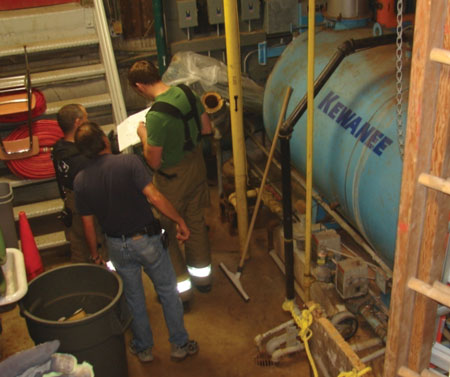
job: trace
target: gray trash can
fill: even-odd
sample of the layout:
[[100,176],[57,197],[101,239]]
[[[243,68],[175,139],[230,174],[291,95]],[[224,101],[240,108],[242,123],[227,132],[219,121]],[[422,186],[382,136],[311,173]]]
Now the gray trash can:
[[9,183],[0,182],[0,227],[3,233],[5,244],[7,248],[18,248],[18,238],[16,230],[12,203],[13,199],[13,194],[12,189]]
[[[93,365],[95,377],[128,377],[128,371],[125,347],[124,333],[132,318],[123,295],[123,283],[118,274],[94,264],[74,264],[55,268],[40,275],[30,281],[27,294],[20,302],[21,313],[25,318],[30,336],[36,344],[56,339],[61,342],[58,352],[69,353],[77,357],[79,363],[86,361]],[[57,321],[62,317],[68,317],[81,307],[88,315],[83,318],[71,321]]]

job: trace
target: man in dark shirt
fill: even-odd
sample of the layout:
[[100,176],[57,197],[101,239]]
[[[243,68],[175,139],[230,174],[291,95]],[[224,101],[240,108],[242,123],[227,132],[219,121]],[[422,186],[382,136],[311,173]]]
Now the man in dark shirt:
[[107,250],[105,241],[98,224],[95,219],[95,227],[97,232],[98,248],[95,259],[90,255],[88,246],[84,235],[82,221],[75,207],[73,192],[73,182],[78,172],[80,171],[88,164],[89,160],[79,152],[74,143],[74,135],[77,129],[82,123],[86,122],[88,117],[85,108],[79,104],[70,104],[62,107],[57,114],[58,123],[64,134],[64,138],[57,141],[53,147],[52,154],[52,159],[54,163],[56,177],[60,190],[61,197],[64,201],[65,211],[65,228],[66,238],[70,241],[71,257],[71,262],[85,262],[92,261],[97,264],[103,264],[107,257]]
[[133,339],[130,345],[131,352],[137,355],[142,362],[152,361],[153,338],[147,313],[142,278],[142,268],[152,281],[161,302],[169,334],[172,360],[181,360],[198,352],[197,342],[189,339],[183,323],[183,307],[177,291],[175,273],[166,247],[162,241],[161,227],[153,215],[152,206],[158,210],[176,224],[178,240],[184,241],[189,238],[190,232],[185,222],[172,205],[156,188],[152,183],[152,177],[141,159],[134,154],[112,155],[108,138],[96,124],[88,122],[79,127],[75,135],[76,145],[82,153],[91,159],[90,164],[77,175],[74,182],[76,205],[79,212],[82,216],[85,234],[92,254],[96,253],[96,236],[93,224],[93,216],[97,217],[106,235],[110,259],[124,283],[124,293],[133,317],[131,325]]

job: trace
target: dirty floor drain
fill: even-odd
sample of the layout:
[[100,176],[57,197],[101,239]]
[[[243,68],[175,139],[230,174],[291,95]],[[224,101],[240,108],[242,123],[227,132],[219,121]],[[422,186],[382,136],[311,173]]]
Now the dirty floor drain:
[[264,352],[258,352],[256,356],[254,357],[255,363],[259,366],[266,367],[270,366],[274,366],[275,364],[272,360],[270,355],[268,353]]

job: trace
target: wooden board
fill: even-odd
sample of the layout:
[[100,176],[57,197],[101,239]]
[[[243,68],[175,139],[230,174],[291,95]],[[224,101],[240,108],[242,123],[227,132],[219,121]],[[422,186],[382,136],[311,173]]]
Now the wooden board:
[[[340,372],[356,370],[361,371],[367,367],[360,359],[350,346],[342,337],[329,320],[324,317],[315,318],[311,326],[313,335],[309,341],[311,352],[316,362],[318,370],[319,376],[327,377],[328,376],[333,377],[338,376]],[[373,373],[369,372],[363,375],[366,377],[374,377]]]

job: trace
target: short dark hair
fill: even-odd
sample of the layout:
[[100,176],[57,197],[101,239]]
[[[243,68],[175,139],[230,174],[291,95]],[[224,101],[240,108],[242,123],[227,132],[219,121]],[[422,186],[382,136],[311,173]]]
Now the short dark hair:
[[57,116],[57,120],[60,127],[64,134],[66,134],[72,131],[74,127],[76,119],[80,119],[83,118],[84,114],[82,105],[78,104],[69,104],[64,106],[58,111]]
[[128,82],[132,87],[136,87],[137,82],[142,84],[151,85],[162,80],[159,74],[158,70],[155,65],[151,62],[142,60],[143,61],[138,61],[133,64],[130,68],[128,72]]
[[75,144],[76,146],[82,154],[89,158],[93,158],[99,155],[99,153],[105,149],[106,144],[104,139],[105,135],[99,125],[93,122],[85,122],[79,127],[75,133]]

